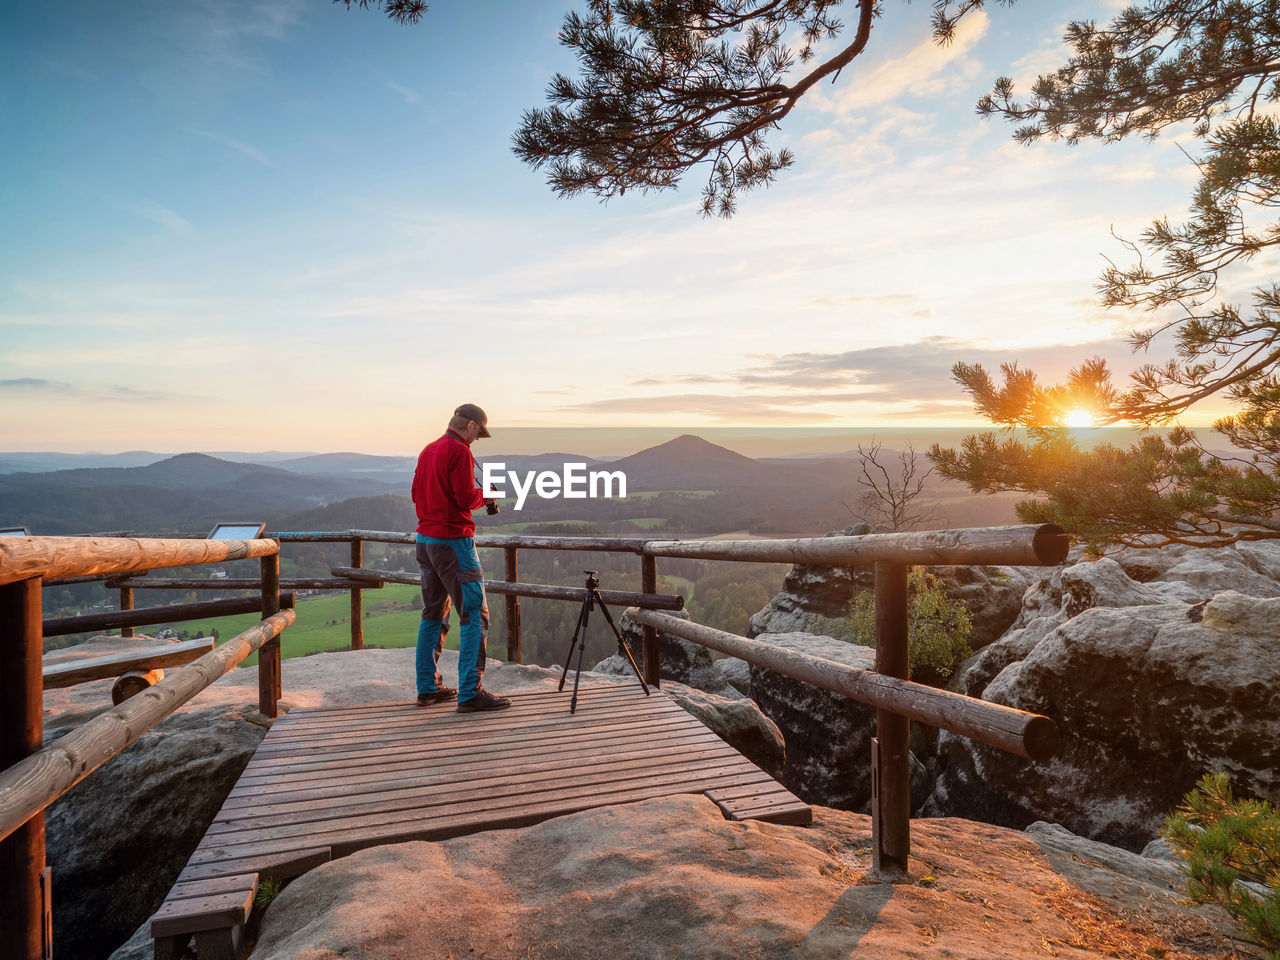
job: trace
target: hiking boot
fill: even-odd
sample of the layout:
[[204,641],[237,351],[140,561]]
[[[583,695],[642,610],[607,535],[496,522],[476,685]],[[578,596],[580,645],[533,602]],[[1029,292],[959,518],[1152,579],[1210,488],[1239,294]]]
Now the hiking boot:
[[483,711],[494,711],[509,708],[512,703],[510,698],[495,696],[490,694],[481,688],[477,688],[476,695],[472,698],[458,702],[456,710],[461,713]]
[[418,694],[417,699],[417,704],[423,706],[450,701],[456,699],[458,691],[454,688],[443,686],[439,686],[435,692],[424,694]]

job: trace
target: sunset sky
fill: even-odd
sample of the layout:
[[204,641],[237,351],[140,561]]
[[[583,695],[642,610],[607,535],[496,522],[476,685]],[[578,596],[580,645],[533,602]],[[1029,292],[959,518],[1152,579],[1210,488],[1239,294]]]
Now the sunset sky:
[[484,405],[494,426],[673,427],[955,426],[978,422],[948,372],[954,361],[1017,362],[1053,379],[1087,356],[1104,355],[1122,372],[1136,364],[1120,337],[1151,317],[1100,309],[1093,290],[1104,256],[1127,259],[1110,231],[1133,238],[1155,216],[1181,217],[1191,189],[1190,136],[1116,145],[1012,144],[1007,123],[976,117],[972,105],[1001,73],[1026,82],[1062,60],[1061,31],[1068,17],[1109,18],[1116,3],[1021,3],[972,15],[950,48],[931,44],[927,3],[889,0],[866,55],[802,103],[770,141],[794,149],[798,163],[768,190],[745,195],[733,221],[703,221],[695,210],[706,172],[694,171],[677,191],[611,200],[559,199],[509,151],[522,109],[542,105],[549,77],[574,66],[556,33],[571,0],[434,4],[416,27],[318,0],[105,3],[5,4],[0,35],[0,450],[347,450],[392,454],[415,453],[463,400]]

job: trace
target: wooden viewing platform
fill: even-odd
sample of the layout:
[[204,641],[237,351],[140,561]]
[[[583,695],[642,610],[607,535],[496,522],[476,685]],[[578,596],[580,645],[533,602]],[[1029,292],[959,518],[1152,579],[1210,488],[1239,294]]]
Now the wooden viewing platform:
[[596,807],[684,793],[703,793],[718,804],[728,819],[759,819],[788,824],[808,824],[811,810],[660,691],[647,698],[634,684],[584,685],[575,715],[568,712],[570,692],[513,693],[511,710],[459,715],[451,702],[422,708],[411,702],[291,711],[274,723],[152,922],[157,957],[176,956],[194,933],[201,957],[233,956],[259,877],[284,879],[365,847],[416,840],[439,840],[492,829],[517,827]]

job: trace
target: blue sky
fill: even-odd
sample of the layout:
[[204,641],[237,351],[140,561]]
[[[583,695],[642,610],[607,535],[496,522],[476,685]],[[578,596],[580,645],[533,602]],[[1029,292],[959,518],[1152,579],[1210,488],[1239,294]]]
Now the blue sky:
[[1193,173],[1174,135],[1152,144],[1015,146],[1005,123],[976,118],[972,105],[1000,73],[1025,81],[1061,60],[1061,30],[1068,16],[1111,16],[1114,3],[1020,4],[971,16],[954,45],[940,50],[928,39],[928,3],[888,2],[866,55],[802,104],[771,141],[794,149],[798,163],[769,190],[744,196],[733,221],[704,221],[694,213],[704,174],[695,170],[677,191],[611,200],[559,199],[508,148],[522,110],[541,104],[548,79],[574,65],[555,37],[570,0],[435,4],[415,27],[322,1],[73,3],[5,5],[0,19],[0,373],[0,450],[285,449],[413,453],[462,400],[483,404],[495,426],[919,426],[977,423],[947,371],[954,361],[1018,362],[1053,378],[1090,354],[1134,365],[1119,337],[1149,317],[1100,310],[1092,292],[1104,255],[1125,256],[1109,230],[1132,237],[1154,217],[1184,211]]

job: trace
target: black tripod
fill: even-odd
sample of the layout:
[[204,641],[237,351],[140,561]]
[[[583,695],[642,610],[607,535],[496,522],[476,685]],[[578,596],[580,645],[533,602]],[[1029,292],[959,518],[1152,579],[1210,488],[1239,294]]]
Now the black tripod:
[[599,591],[600,582],[596,571],[584,571],[587,576],[585,584],[587,594],[583,600],[575,630],[570,642],[563,673],[559,685],[559,691],[563,691],[575,643],[578,650],[578,656],[570,710],[571,714],[575,712],[586,639],[586,630],[591,610],[598,605],[612,631],[617,639],[619,651],[624,654],[646,695],[650,696],[650,690],[645,682],[630,650],[615,624],[612,616]]

